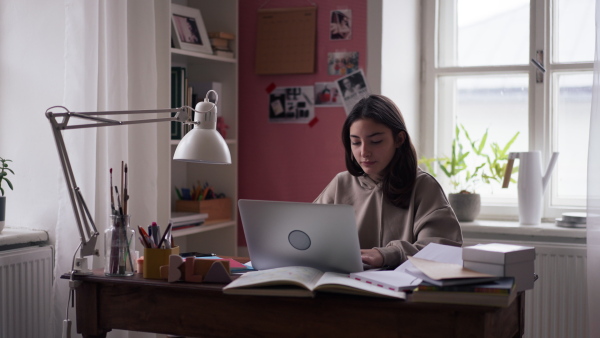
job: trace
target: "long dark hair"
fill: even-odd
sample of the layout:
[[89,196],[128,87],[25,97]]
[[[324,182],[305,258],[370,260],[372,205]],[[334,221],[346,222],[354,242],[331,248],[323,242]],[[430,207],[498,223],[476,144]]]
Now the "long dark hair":
[[348,172],[354,176],[361,176],[365,174],[361,167],[352,154],[350,135],[350,126],[358,119],[370,119],[391,129],[394,139],[401,131],[407,135],[401,146],[397,148],[392,160],[384,171],[382,185],[384,196],[393,204],[401,208],[408,208],[417,173],[417,154],[409,136],[403,116],[395,104],[387,97],[380,95],[371,95],[360,100],[354,107],[346,119],[342,131],[342,140],[345,150],[345,161]]

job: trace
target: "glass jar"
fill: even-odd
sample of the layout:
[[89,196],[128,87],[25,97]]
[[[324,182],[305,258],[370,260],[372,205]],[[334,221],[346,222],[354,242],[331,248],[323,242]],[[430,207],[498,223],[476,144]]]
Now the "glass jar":
[[130,215],[110,215],[110,227],[105,232],[104,241],[105,239],[105,275],[110,276],[132,276],[134,272],[135,257],[133,255],[135,252],[135,231],[129,225],[130,219]]

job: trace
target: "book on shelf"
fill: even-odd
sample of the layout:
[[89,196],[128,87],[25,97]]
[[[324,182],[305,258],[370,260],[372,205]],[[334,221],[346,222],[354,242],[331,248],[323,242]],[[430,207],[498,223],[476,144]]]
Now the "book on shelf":
[[214,48],[223,50],[227,50],[230,48],[229,43],[230,40],[225,39],[221,38],[210,38],[211,46]]
[[171,222],[173,225],[188,224],[192,224],[204,221],[208,218],[208,214],[206,213],[183,212],[173,211],[171,214]]
[[234,58],[235,56],[234,52],[229,50],[219,50],[215,49],[214,51],[214,55],[217,56],[225,57],[230,58]]
[[[177,108],[181,107],[185,105],[186,85],[186,67],[171,67],[171,108]],[[180,140],[183,135],[183,130],[182,124],[176,121],[171,121],[171,140]],[[172,113],[173,117],[176,113]]]
[[229,40],[233,40],[235,39],[235,35],[231,33],[225,32],[216,31],[214,32],[209,32],[208,34],[209,38],[217,38]]
[[201,225],[205,222],[209,215],[205,213],[181,212],[174,211],[171,213],[171,217],[170,221],[172,225],[172,230],[177,230],[184,229]]
[[310,267],[293,266],[249,272],[236,279],[223,288],[224,294],[301,297],[315,297],[317,292],[326,292],[400,299],[405,299],[405,293],[388,290],[350,278],[348,274],[321,271]]
[[508,307],[517,296],[516,285],[513,278],[507,277],[488,283],[474,284],[457,286],[443,287],[427,284],[420,285],[417,289],[408,296],[408,300],[412,302],[444,303],[451,304],[475,305],[501,307]]

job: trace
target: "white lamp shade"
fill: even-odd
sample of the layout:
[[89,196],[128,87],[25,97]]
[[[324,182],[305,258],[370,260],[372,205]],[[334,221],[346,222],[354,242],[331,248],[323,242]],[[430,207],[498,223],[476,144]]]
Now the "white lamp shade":
[[204,129],[196,126],[184,136],[176,149],[173,159],[176,160],[201,163],[220,164],[231,164],[231,157],[229,149],[221,134],[214,129]]

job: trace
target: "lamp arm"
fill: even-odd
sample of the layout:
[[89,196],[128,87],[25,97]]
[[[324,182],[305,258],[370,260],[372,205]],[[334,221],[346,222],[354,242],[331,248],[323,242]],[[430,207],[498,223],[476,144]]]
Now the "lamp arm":
[[[55,106],[47,109],[45,114],[50,122],[66,184],[81,240],[81,244],[79,250],[81,259],[82,257],[100,254],[95,247],[97,238],[99,234],[79,188],[77,185],[62,134],[62,130],[73,129],[94,128],[118,125],[126,125],[175,121],[187,124],[199,124],[189,118],[186,110],[203,113],[190,107],[185,107],[169,109],[125,111],[83,112],[79,113],[75,112],[70,112],[67,108],[60,106]],[[98,116],[145,114],[149,113],[175,113],[175,115],[167,118],[149,119],[126,121],[121,121],[97,117]],[[72,118],[78,118],[96,121],[96,123],[68,125]],[[50,110],[54,108],[60,108],[66,110],[63,112],[55,113]],[[60,122],[56,119],[63,118]]]

